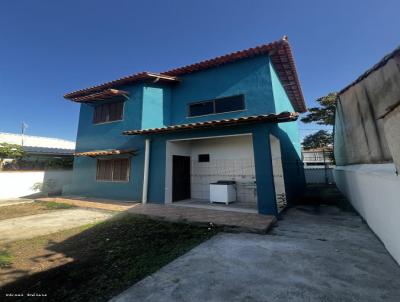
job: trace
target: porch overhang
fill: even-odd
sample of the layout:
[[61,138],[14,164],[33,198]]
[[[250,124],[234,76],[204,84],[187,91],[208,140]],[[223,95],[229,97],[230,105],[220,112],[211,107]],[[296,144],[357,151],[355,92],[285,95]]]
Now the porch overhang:
[[137,154],[138,149],[127,149],[123,150],[115,149],[109,149],[107,150],[97,150],[82,152],[74,153],[74,156],[81,157],[85,156],[88,157],[106,156],[117,155],[121,155],[126,154],[133,155],[133,156]]
[[112,99],[122,97],[127,97],[129,94],[129,92],[121,90],[113,89],[106,89],[101,91],[83,96],[76,97],[69,99],[72,101],[81,103],[86,102],[100,101]]
[[[117,89],[112,89],[117,86],[129,85],[135,82],[144,82],[157,83],[157,82],[174,84],[175,83],[179,83],[180,81],[178,77],[169,75],[149,72],[141,72],[136,74],[118,79],[110,82],[84,89],[69,93],[64,95],[64,98],[73,101],[78,102],[87,101],[86,98],[93,98],[94,95],[103,93],[106,91],[115,90]],[[94,98],[93,100],[98,100]]]
[[299,114],[295,112],[281,112],[283,113],[276,114],[258,115],[228,119],[209,121],[176,125],[159,128],[155,128],[134,130],[128,130],[123,132],[124,135],[136,135],[149,134],[168,133],[172,132],[190,130],[211,128],[233,126],[247,124],[267,122],[271,123],[275,123],[288,122],[297,120]]

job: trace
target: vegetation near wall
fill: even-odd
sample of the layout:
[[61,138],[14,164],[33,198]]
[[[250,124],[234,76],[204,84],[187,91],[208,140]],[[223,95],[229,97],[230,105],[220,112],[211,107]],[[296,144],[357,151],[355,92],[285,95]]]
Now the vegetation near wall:
[[41,155],[30,155],[25,153],[22,146],[16,144],[0,143],[0,170],[7,171],[26,170],[43,170],[66,169],[72,169],[73,163],[73,156],[58,156],[60,157]]

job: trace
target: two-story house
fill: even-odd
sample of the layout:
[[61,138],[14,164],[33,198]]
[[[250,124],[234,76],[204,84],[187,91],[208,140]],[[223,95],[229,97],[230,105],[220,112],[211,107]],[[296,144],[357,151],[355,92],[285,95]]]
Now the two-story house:
[[290,46],[286,37],[278,41],[160,73],[142,72],[103,84],[66,94],[65,98],[81,104],[72,184],[64,188],[64,194],[156,203],[206,203],[210,201],[212,182],[227,181],[216,194],[223,199],[225,190],[234,190],[233,202],[226,207],[240,207],[266,214],[275,214],[300,193],[304,185],[304,175],[300,152],[300,144],[297,121],[298,113],[306,110]]

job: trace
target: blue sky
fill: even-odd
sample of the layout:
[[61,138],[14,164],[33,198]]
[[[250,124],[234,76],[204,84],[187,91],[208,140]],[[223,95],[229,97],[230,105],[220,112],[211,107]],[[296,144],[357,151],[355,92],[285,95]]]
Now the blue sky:
[[[400,1],[296,1],[214,0],[188,1],[118,1],[43,1],[20,0],[16,1],[2,1],[0,5],[0,102],[1,108],[0,131],[20,132],[22,120],[29,124],[27,134],[75,139],[80,105],[62,99],[64,93],[145,70],[157,72],[272,41],[287,35],[292,46],[305,98],[309,107],[314,105],[314,99],[345,86],[399,44]],[[312,132],[317,126],[301,125],[302,136]]]

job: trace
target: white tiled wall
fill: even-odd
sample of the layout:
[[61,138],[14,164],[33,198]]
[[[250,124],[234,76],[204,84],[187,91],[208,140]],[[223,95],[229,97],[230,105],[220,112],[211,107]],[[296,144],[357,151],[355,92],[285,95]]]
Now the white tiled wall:
[[[221,180],[233,180],[237,182],[237,195],[238,201],[256,203],[256,193],[254,184],[255,180],[255,170],[252,141],[251,135],[246,136],[241,136],[217,138],[191,141],[191,192],[192,198],[209,200],[209,184]],[[210,162],[198,162],[198,154],[210,154]]]

